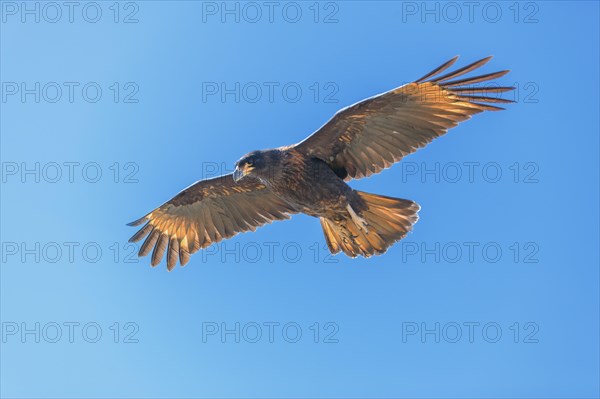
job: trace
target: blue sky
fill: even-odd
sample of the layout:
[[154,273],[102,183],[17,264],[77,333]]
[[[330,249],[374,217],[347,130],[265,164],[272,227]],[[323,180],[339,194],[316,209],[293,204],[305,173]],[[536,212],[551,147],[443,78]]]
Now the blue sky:
[[[450,398],[599,397],[598,122],[598,2],[481,2],[471,8],[466,3],[378,2],[233,2],[167,1],[54,3],[2,1],[0,82],[2,187],[1,219],[1,397],[425,397]],[[339,108],[416,79],[457,54],[461,65],[494,54],[483,72],[512,69],[499,83],[518,87],[506,112],[479,115],[382,174],[350,183],[356,189],[414,200],[422,206],[416,230],[381,257],[360,260],[328,255],[319,222],[305,215],[273,224],[196,254],[187,266],[167,274],[164,264],[152,270],[147,259],[137,260],[127,240],[134,230],[124,226],[198,179],[231,170],[234,161],[248,151],[298,142],[324,123]]]

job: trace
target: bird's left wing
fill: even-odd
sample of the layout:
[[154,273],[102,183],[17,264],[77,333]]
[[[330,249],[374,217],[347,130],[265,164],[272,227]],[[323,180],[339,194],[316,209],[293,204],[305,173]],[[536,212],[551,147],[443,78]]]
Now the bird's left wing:
[[182,266],[188,262],[190,254],[238,233],[250,230],[254,231],[258,227],[275,220],[289,219],[289,215],[295,212],[290,205],[281,200],[257,180],[249,178],[237,183],[233,181],[232,174],[221,177],[199,181],[182,191],[173,198],[145,216],[129,224],[134,227],[147,222],[129,241],[136,242],[148,236],[139,249],[139,256],[146,256],[152,251],[151,265],[155,266],[159,264],[165,252],[167,253],[167,267],[169,271],[175,267],[178,258]]
[[347,180],[365,177],[379,172],[442,135],[450,128],[478,113],[487,110],[499,110],[504,109],[487,103],[509,103],[514,101],[499,98],[494,94],[513,90],[515,87],[502,87],[495,84],[484,86],[469,86],[477,83],[486,82],[504,75],[509,71],[504,71],[460,79],[456,78],[474,70],[488,62],[491,57],[486,58],[442,76],[437,76],[455,63],[457,56],[417,81],[360,102],[339,111],[328,122],[312,135],[294,147],[306,155],[319,158],[328,163],[337,175]]

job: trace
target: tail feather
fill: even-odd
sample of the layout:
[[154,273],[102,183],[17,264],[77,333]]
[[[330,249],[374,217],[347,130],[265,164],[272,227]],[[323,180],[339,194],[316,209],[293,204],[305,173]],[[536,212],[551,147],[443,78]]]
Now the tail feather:
[[412,201],[356,191],[366,204],[366,209],[362,210],[360,217],[366,221],[366,226],[357,223],[355,219],[349,214],[347,218],[337,221],[324,218],[320,219],[328,247],[333,254],[343,251],[347,256],[354,257],[360,255],[368,257],[385,253],[390,246],[406,236],[418,219],[419,205]]

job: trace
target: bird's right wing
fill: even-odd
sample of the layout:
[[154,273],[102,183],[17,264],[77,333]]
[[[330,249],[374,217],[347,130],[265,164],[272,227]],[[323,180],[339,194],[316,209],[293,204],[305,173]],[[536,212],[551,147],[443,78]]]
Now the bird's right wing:
[[[504,71],[460,79],[455,79],[477,69],[489,61],[491,56],[441,76],[438,75],[456,62],[456,57],[414,82],[357,103],[339,111],[324,125],[309,137],[296,145],[295,149],[306,155],[322,159],[341,177],[347,180],[362,178],[381,171],[445,133],[451,128],[468,119],[473,115],[486,110],[497,110],[504,109],[488,103],[509,103],[513,101],[497,97],[496,93],[511,91],[515,87],[503,87],[489,81],[505,75],[509,71]],[[488,86],[473,86],[481,82],[488,82]]]
[[241,182],[234,182],[232,174],[220,177],[196,182],[170,200],[143,217],[129,224],[131,226],[137,226],[147,222],[129,241],[136,242],[148,236],[140,248],[138,256],[146,256],[152,251],[151,265],[156,266],[167,251],[167,267],[169,271],[175,267],[178,258],[183,267],[189,260],[190,254],[238,233],[250,230],[254,231],[258,227],[276,220],[289,219],[290,214],[296,213],[292,207],[280,199],[257,180],[248,178]]

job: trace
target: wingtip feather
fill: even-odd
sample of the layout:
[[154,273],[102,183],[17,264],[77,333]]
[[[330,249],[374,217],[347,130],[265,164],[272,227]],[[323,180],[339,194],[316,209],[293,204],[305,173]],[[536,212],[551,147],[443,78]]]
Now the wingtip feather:
[[451,88],[457,86],[463,86],[491,80],[499,78],[504,76],[510,72],[509,70],[504,70],[496,72],[478,76],[456,80],[444,82],[440,85],[446,88]]
[[147,216],[145,216],[143,217],[128,223],[125,225],[132,227],[138,226],[147,221]]
[[414,82],[418,83],[422,82],[432,77],[441,73],[450,67],[459,59],[459,55],[457,55],[451,59],[443,64],[432,71],[428,73],[419,79]]
[[432,79],[432,82],[440,84],[443,82],[447,81],[466,74],[481,67],[489,62],[492,57],[488,55],[488,57],[481,59],[456,70],[448,73],[442,76]]

